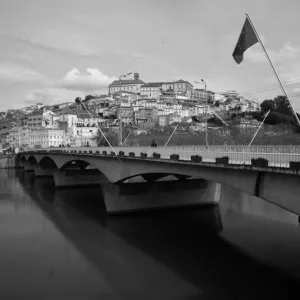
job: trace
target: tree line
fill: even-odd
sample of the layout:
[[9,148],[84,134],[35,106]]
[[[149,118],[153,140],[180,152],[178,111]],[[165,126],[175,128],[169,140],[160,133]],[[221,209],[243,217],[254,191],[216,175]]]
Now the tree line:
[[[262,102],[260,106],[260,111],[252,112],[240,112],[238,111],[232,114],[230,118],[231,121],[236,119],[243,118],[252,118],[257,120],[261,122],[269,111],[270,111],[263,124],[270,125],[277,125],[281,124],[289,127],[295,132],[300,133],[300,129],[297,121],[288,100],[285,96],[277,96],[272,99],[267,99]],[[215,117],[209,118],[208,122],[219,126],[223,125],[221,121]],[[300,118],[300,115],[297,113],[298,118]]]

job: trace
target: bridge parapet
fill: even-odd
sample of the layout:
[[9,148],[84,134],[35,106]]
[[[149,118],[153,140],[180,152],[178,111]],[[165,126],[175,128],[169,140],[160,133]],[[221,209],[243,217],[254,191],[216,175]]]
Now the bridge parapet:
[[[223,160],[224,163],[240,165],[249,165],[253,164],[253,161],[261,159],[267,160],[267,166],[272,167],[290,168],[290,162],[300,162],[300,147],[294,146],[255,146],[247,148],[246,146],[214,146],[206,148],[205,146],[177,146],[175,147],[158,147],[154,148],[150,147],[114,147],[114,154],[111,148],[107,147],[81,147],[37,149],[29,152],[32,153],[53,153],[76,154],[109,156],[116,155],[125,156],[133,158],[135,157],[141,159],[154,159],[173,160],[177,156],[180,161],[193,161],[193,157],[197,156],[203,162],[213,162],[220,161],[220,158],[229,157]],[[155,153],[160,154],[155,156]]]

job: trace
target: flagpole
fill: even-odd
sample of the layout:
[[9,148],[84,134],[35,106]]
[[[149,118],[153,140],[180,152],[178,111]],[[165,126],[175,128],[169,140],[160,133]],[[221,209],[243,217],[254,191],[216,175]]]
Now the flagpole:
[[300,128],[300,122],[295,110],[291,102],[283,85],[275,68],[264,46],[254,26],[248,13],[246,13],[246,16],[250,23],[256,36],[264,51],[274,72],[281,87],[286,97],[289,102],[293,112],[295,116],[299,126]]

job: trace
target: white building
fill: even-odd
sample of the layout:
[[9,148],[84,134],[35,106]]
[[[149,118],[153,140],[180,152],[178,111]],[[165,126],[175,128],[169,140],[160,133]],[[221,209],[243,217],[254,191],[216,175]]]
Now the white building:
[[217,101],[222,102],[226,101],[226,97],[223,95],[216,93],[215,92],[214,101],[215,103]]
[[30,141],[29,134],[29,129],[27,128],[19,127],[15,127],[11,129],[10,128],[7,138],[7,142],[8,142],[10,147],[17,148],[24,146],[22,147],[29,145]]
[[68,144],[72,145],[72,138],[65,134],[66,133],[62,130],[51,128],[35,128],[33,129],[29,128],[15,127],[10,130],[7,139],[7,141],[11,147],[17,148],[22,147],[26,147],[33,148],[38,147],[47,148],[51,146],[57,147],[61,144]]
[[59,120],[62,122],[67,122],[69,128],[70,127],[75,126],[77,122],[77,116],[76,112],[75,112],[68,107],[61,112],[59,116]]
[[54,113],[51,111],[44,108],[42,109],[33,111],[33,112],[27,115],[27,123],[28,127],[33,128],[50,128],[57,127],[57,120],[59,120],[59,116],[58,116]]
[[140,100],[134,101],[136,102],[131,105],[134,107],[139,107],[148,108],[152,108],[157,107],[157,100],[153,99],[144,99]]
[[113,81],[109,86],[109,95],[112,95],[116,93],[116,92],[120,92],[120,89],[125,92],[140,93],[141,89],[141,87],[144,83],[139,77],[139,73],[134,73],[134,79],[122,79],[121,81],[117,80]]
[[[83,126],[81,125],[88,127],[96,126],[95,123],[97,123],[102,122],[103,119],[98,115],[94,113],[91,113],[91,116],[90,115],[88,112],[82,111],[77,113],[77,117],[76,126],[81,127],[79,126]],[[91,117],[92,116],[92,119]]]
[[90,145],[91,146],[96,146],[97,142],[96,144],[95,137],[96,137],[98,132],[98,128],[96,127],[77,127],[77,129],[75,137],[75,144],[77,147]]
[[140,91],[141,97],[145,97],[150,98],[159,99],[159,98],[161,94],[162,82],[154,82],[150,83],[147,83],[141,86],[141,87]]

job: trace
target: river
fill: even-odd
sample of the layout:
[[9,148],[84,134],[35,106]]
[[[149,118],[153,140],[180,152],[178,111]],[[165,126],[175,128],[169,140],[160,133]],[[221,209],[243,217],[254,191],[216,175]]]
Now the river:
[[0,292],[0,299],[44,299],[92,299],[240,299],[282,299],[290,296],[297,297],[300,275],[300,231],[297,216],[262,200],[222,185],[219,205],[212,206],[108,217],[106,215],[100,187],[86,188],[55,189],[51,178],[34,178],[33,174],[17,170],[0,170],[0,273],[1,277]]

